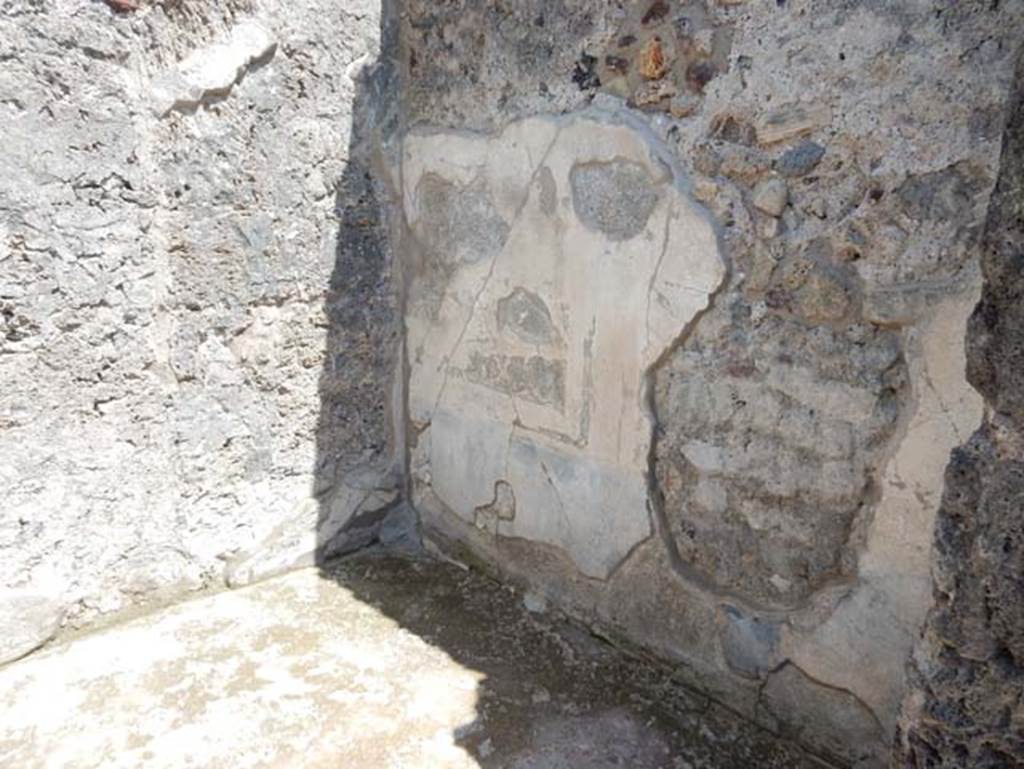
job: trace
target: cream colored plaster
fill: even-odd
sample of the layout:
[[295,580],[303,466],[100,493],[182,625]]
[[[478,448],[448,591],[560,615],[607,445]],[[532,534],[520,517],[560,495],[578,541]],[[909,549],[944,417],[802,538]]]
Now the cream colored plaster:
[[[646,372],[706,305],[726,274],[715,233],[705,213],[682,190],[680,180],[654,152],[649,138],[628,126],[577,115],[561,121],[536,117],[511,124],[497,137],[450,132],[410,134],[404,141],[402,172],[405,214],[410,231],[410,303],[406,318],[410,364],[410,419],[422,428],[413,464],[448,508],[470,522],[476,509],[493,502],[497,481],[509,483],[516,501],[514,519],[498,521],[497,534],[554,544],[566,550],[584,574],[604,579],[636,543],[650,535],[646,479],[652,426],[646,402]],[[436,200],[424,199],[446,185],[501,219],[490,218],[491,234],[436,219]],[[523,312],[551,322],[537,337],[502,324],[498,304],[528,296]],[[615,184],[604,185],[604,174],[637,181],[614,202],[605,200]],[[467,246],[467,240],[497,246],[486,258]],[[537,372],[546,377],[543,388],[530,382]],[[581,215],[580,200],[599,201]],[[446,235],[468,232],[448,242]]]

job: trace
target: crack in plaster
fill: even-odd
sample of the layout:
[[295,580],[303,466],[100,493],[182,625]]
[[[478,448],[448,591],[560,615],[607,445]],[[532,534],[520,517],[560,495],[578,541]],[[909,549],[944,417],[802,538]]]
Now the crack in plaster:
[[[449,354],[443,360],[445,374],[434,407],[435,412],[440,407],[448,382],[450,371],[450,362],[458,351],[463,341],[464,336],[474,317],[480,299],[486,290],[493,276],[498,260],[505,250],[504,246],[492,256],[489,269],[473,299],[465,322]],[[561,134],[561,128],[559,128],[549,143],[543,155],[539,164],[534,165],[532,173],[524,189],[523,195],[509,225],[509,233],[513,230],[530,198],[532,187],[540,171]]]

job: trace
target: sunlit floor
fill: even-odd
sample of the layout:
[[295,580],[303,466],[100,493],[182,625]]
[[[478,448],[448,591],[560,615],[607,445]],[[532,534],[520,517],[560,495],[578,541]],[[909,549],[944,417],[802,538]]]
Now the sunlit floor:
[[519,595],[448,563],[367,557],[352,560],[326,574],[312,568],[236,591],[212,595],[49,649],[0,670],[0,766],[21,769],[36,767],[293,767],[372,768],[507,767],[511,769],[820,767],[791,744],[780,741],[670,683],[662,673],[620,653],[551,613],[529,614]]

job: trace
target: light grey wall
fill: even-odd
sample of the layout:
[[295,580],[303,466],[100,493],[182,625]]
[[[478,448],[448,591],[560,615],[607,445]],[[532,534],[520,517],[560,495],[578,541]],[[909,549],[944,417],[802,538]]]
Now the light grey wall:
[[169,599],[206,585],[243,582],[274,570],[315,561],[318,521],[338,530],[352,515],[385,506],[397,496],[388,406],[397,355],[397,319],[377,194],[367,174],[369,137],[382,128],[388,102],[372,92],[387,69],[379,64],[382,24],[379,1],[283,2],[252,0],[144,3],[134,12],[117,13],[102,2],[64,0],[55,3],[7,2],[0,13],[0,351],[0,587],[8,598],[0,623],[7,628],[30,604],[43,619],[40,634],[61,615],[65,625],[78,626],[146,601]]

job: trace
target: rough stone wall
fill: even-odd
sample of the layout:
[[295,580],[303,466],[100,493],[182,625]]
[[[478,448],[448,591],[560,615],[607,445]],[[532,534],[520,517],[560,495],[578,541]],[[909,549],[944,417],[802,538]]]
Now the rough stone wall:
[[1024,54],[1018,60],[1015,89],[1008,108],[999,179],[991,199],[985,228],[981,263],[984,283],[981,300],[971,317],[967,334],[968,378],[986,400],[986,416],[980,428],[954,452],[946,471],[946,484],[935,530],[934,605],[912,661],[909,693],[905,703],[895,763],[908,767],[976,767],[980,769],[1019,766],[1024,759],[1024,527]]
[[[997,168],[1000,127],[1024,11],[1020,3],[682,2],[409,2],[403,4],[401,39],[405,139],[399,182],[405,197],[401,258],[407,294],[411,491],[428,530],[442,546],[495,568],[618,635],[679,663],[680,675],[770,728],[800,738],[834,761],[867,766],[884,762],[903,694],[905,662],[930,604],[930,538],[949,450],[964,440],[981,417],[982,401],[964,378],[963,330],[979,293],[978,238]],[[632,294],[629,287],[663,243],[641,226],[645,187],[635,173],[605,169],[590,185],[594,200],[617,200],[618,235],[605,241],[584,238],[598,208],[574,188],[579,175],[554,173],[561,150],[540,140],[549,125],[581,127],[572,151],[580,163],[644,162],[602,134],[613,124],[645,147],[650,163],[711,225],[728,274],[707,286],[708,308],[674,317],[653,356],[636,355],[649,337],[629,331],[636,306],[671,307],[691,276],[689,252],[702,237],[698,229],[675,236],[663,262],[681,277]],[[436,147],[524,147],[523,171],[496,173],[482,160]],[[628,492],[588,511],[585,495],[630,488],[642,463],[648,486],[641,502]],[[599,344],[594,364],[618,375],[621,387],[588,388],[586,359]],[[622,446],[651,452],[643,463],[622,462]],[[620,257],[632,258],[636,273],[610,278]],[[511,236],[532,205],[530,239]],[[623,288],[617,301],[601,288],[604,277]],[[462,220],[471,213],[489,225],[475,229]],[[622,424],[633,425],[632,440],[621,443]],[[610,442],[617,463],[603,461]]]
[[[365,543],[405,487],[436,542],[521,581],[611,634],[677,663],[679,676],[756,721],[847,765],[878,766],[894,733],[909,654],[932,600],[930,541],[948,455],[981,420],[983,401],[966,381],[963,332],[981,289],[977,243],[997,172],[1001,123],[1024,12],[1021,2],[741,0],[405,0],[394,17],[371,0],[298,4],[269,0],[125,2],[23,0],[0,8],[0,336],[1,622],[10,629],[0,659],[19,655],[57,628],[214,583],[238,584]],[[996,760],[1016,750],[1014,603],[994,601],[1016,562],[1011,512],[1019,485],[1013,243],[991,234],[1014,216],[1012,152],[993,210],[985,267],[991,281],[972,326],[971,379],[989,402],[989,420],[954,460],[938,535],[937,608],[916,657],[903,746],[914,761]],[[949,701],[963,681],[1009,694],[1002,710]],[[384,54],[394,22],[401,56],[397,83]],[[979,738],[968,717],[1002,738]],[[400,116],[401,146],[386,141]]]
[[358,512],[385,506],[395,495],[388,407],[397,353],[397,319],[377,195],[368,179],[368,137],[387,120],[388,100],[375,92],[386,69],[375,66],[381,47],[381,3],[163,0],[120,12],[100,1],[3,2],[0,19],[0,382],[0,486],[5,490],[0,521],[0,626],[22,621],[23,643],[37,643],[60,619],[75,626],[135,604],[230,580],[237,583],[297,563],[313,563],[314,550]]

